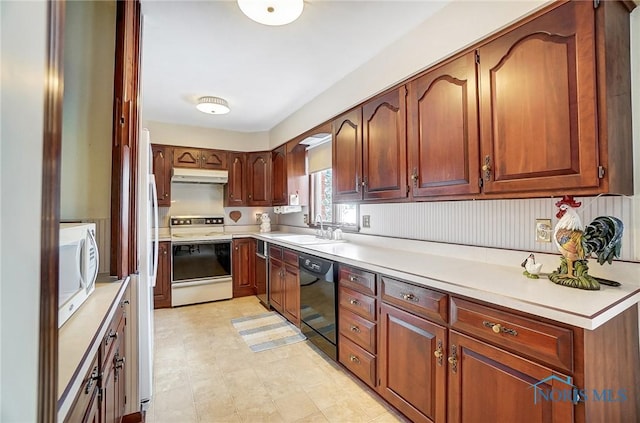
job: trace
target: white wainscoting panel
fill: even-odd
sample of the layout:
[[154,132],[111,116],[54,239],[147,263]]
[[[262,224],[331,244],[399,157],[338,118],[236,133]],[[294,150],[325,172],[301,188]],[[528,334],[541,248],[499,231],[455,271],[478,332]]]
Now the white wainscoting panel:
[[[557,223],[555,203],[559,198],[538,199],[453,201],[386,204],[360,204],[360,216],[370,215],[371,228],[361,228],[361,233],[411,239],[540,252],[557,253],[554,243],[541,243],[535,241],[535,218],[547,218],[552,220],[552,228]],[[608,215],[617,217],[623,221],[625,228],[622,243],[621,260],[640,260],[640,251],[635,251],[637,244],[633,239],[637,234],[635,229],[640,223],[639,210],[635,210],[633,197],[611,196],[577,198],[583,205],[577,210],[585,226],[597,216]]]

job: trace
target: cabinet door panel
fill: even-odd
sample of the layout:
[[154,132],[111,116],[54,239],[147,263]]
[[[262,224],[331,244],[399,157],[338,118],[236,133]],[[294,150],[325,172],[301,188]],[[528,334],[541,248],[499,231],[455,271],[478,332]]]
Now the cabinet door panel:
[[269,261],[269,276],[270,284],[269,288],[270,292],[270,305],[276,310],[282,313],[283,312],[284,298],[283,266],[283,265],[280,261],[274,260],[272,256]]
[[254,269],[255,249],[254,240],[248,238],[233,240],[233,298],[251,295],[255,295],[253,271]]
[[409,84],[408,104],[409,156],[413,197],[479,193],[479,148],[475,54],[470,53],[430,72]]
[[481,122],[483,158],[492,170],[485,176],[485,193],[498,192],[597,187],[599,183],[597,172],[598,161],[595,83],[595,39],[593,6],[585,2],[569,2],[480,48]]
[[332,123],[333,131],[333,151],[332,166],[333,202],[355,201],[362,199],[361,185],[362,179],[362,144],[361,123],[362,119],[361,108],[348,113],[337,119]]
[[300,326],[300,298],[299,275],[298,269],[290,265],[284,265],[284,292],[285,298],[284,311],[285,317],[297,326]]
[[166,308],[171,307],[171,258],[170,254],[171,250],[171,242],[160,242],[158,250],[158,268],[156,280],[156,284],[154,288],[154,308]]
[[364,195],[364,199],[382,199],[403,198],[407,196],[406,183],[406,124],[405,87],[403,86],[380,97],[373,99],[363,106],[363,123],[362,144]]
[[227,170],[227,152],[219,150],[210,150],[206,149],[201,151],[201,167],[207,169],[214,169]]
[[183,148],[175,147],[173,153],[173,167],[192,168],[201,168],[201,150],[192,148]]
[[[572,387],[562,382],[569,377],[542,366],[451,330],[449,341],[449,357],[455,357],[455,365],[449,363],[449,394],[448,421],[452,423],[467,422],[499,422],[516,421],[525,423],[562,422],[574,422],[574,404],[569,400],[545,400],[540,393],[552,390],[559,392],[570,391]],[[550,381],[537,383],[552,376]]]
[[282,146],[272,152],[272,197],[273,205],[288,205],[287,169],[286,156],[285,150],[286,146]]
[[246,171],[245,167],[246,161],[246,157],[245,153],[231,153],[229,156],[229,175],[228,182],[225,186],[226,192],[226,200],[228,206],[245,206],[247,197],[246,194]]
[[[420,422],[445,422],[446,364],[446,328],[390,306],[383,304],[381,308],[381,346],[379,355],[380,369],[380,387],[381,395],[413,421]],[[444,355],[437,359],[433,353],[438,350]]]
[[271,160],[270,156],[270,152],[262,152],[260,153],[250,153],[248,156],[248,173],[247,171],[248,187],[247,191],[248,199],[249,206],[270,206],[271,196],[270,164]]
[[153,145],[152,147],[153,161],[153,171],[155,178],[159,207],[169,207],[171,204],[171,159],[171,147]]

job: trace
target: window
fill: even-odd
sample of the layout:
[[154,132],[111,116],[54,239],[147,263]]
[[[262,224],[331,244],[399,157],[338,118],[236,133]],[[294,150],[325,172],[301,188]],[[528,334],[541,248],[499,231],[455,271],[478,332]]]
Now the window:
[[358,219],[358,210],[356,204],[333,204],[332,199],[332,169],[327,169],[311,173],[311,190],[310,213],[310,223],[315,225],[317,214],[321,216],[323,222],[327,222],[342,226],[351,226],[356,230]]

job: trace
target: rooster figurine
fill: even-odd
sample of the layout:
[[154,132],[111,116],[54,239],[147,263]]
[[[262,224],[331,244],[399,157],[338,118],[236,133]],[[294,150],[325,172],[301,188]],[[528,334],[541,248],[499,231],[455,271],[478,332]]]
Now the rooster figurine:
[[[611,263],[614,257],[619,257],[623,230],[623,224],[619,219],[609,216],[601,216],[594,219],[591,223],[584,227],[575,209],[581,206],[581,202],[576,202],[572,196],[565,196],[555,204],[559,209],[556,217],[560,219],[554,229],[554,242],[563,256],[560,267],[549,275],[549,279],[557,284],[588,290],[600,290],[600,284],[597,279],[588,274],[587,258],[595,253],[599,264]],[[600,282],[607,283],[611,281],[600,280]]]

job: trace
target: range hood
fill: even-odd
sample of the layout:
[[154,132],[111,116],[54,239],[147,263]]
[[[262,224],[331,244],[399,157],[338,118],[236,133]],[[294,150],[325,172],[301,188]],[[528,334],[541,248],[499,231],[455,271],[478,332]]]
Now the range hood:
[[171,181],[174,183],[190,183],[213,184],[224,184],[228,182],[228,171],[224,170],[191,169],[187,168],[173,168]]

